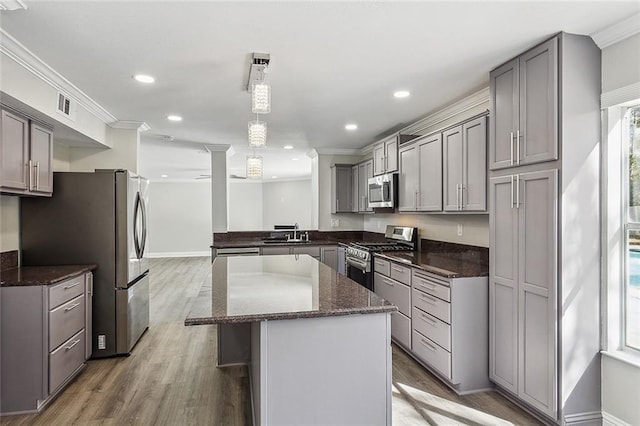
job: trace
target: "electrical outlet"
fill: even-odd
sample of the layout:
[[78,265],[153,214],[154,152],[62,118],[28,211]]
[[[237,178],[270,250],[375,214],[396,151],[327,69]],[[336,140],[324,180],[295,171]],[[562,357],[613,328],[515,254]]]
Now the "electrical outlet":
[[457,234],[458,236],[462,236],[463,234],[463,225],[461,224],[457,224]]
[[106,349],[106,340],[105,335],[98,335],[98,348],[99,350],[103,350]]
[[331,222],[331,226],[332,228],[336,228],[340,226],[339,223],[339,219],[333,219],[332,217]]

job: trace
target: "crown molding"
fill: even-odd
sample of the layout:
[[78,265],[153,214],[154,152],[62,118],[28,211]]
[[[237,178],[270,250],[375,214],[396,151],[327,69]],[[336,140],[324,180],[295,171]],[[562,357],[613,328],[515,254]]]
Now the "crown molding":
[[120,129],[124,129],[137,130],[141,132],[147,131],[151,129],[151,128],[148,124],[144,122],[134,121],[116,121],[108,124],[111,128]]
[[110,124],[118,119],[56,71],[4,30],[0,28],[0,53],[4,54],[29,72],[57,90],[72,98],[85,109],[106,124]]
[[600,49],[602,49],[623,40],[640,32],[640,12],[639,12],[617,23],[605,28],[591,34],[591,36]]
[[601,94],[601,108],[607,108],[619,105],[623,105],[637,102],[640,98],[640,82],[626,86]]
[[23,9],[24,10],[28,9],[27,5],[21,0],[0,0],[0,11],[10,11],[19,10]]
[[432,114],[428,115],[412,124],[400,130],[399,134],[418,134],[425,129],[436,126],[441,123],[447,120],[485,103],[488,103],[490,99],[490,93],[488,86]]

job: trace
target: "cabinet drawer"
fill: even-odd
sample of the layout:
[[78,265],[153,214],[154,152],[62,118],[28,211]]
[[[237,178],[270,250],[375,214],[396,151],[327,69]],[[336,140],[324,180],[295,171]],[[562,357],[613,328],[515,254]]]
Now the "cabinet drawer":
[[448,280],[439,279],[429,274],[414,269],[412,276],[412,286],[417,289],[430,294],[448,302],[450,301],[450,289]]
[[431,295],[422,292],[414,288],[413,291],[413,306],[438,318],[447,323],[450,323],[450,304]]
[[50,310],[84,293],[84,275],[82,275],[50,287],[49,288],[49,310]]
[[317,247],[293,247],[292,250],[292,254],[305,254],[318,258],[320,257],[320,247],[316,246]]
[[412,352],[433,368],[443,374],[447,379],[451,380],[451,354],[447,351],[439,346],[435,343],[414,330],[412,334]]
[[290,254],[290,248],[288,247],[263,247],[261,253],[263,255],[286,255]]
[[374,274],[374,292],[384,299],[397,306],[399,311],[409,317],[411,316],[411,291],[410,287],[405,285],[390,278],[386,277],[376,272]]
[[49,351],[53,350],[72,336],[84,327],[85,315],[85,295],[80,296],[71,300],[55,309],[49,312]]
[[391,334],[392,338],[402,345],[404,345],[407,349],[411,348],[411,319],[399,312],[391,312]]
[[407,285],[411,285],[411,269],[408,267],[402,266],[391,262],[390,267],[390,277]]
[[83,364],[85,360],[84,356],[85,340],[85,332],[82,330],[66,341],[57,349],[49,354],[49,394],[54,391],[79,367]]
[[374,257],[374,271],[386,276],[390,276],[390,262],[386,260],[382,259],[378,257]]
[[451,326],[436,318],[414,307],[412,312],[413,328],[421,334],[427,337],[451,353]]

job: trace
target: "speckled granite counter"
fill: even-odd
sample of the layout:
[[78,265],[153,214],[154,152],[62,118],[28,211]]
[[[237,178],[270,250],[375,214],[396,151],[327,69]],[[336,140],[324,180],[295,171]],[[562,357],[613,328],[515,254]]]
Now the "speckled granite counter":
[[389,312],[397,311],[396,307],[329,267],[306,255],[289,255],[287,256],[267,256],[218,258],[213,264],[210,272],[185,321],[185,325],[229,323],[246,323],[265,320],[273,320],[320,317]]
[[54,266],[35,266],[19,267],[7,269],[0,272],[0,286],[4,287],[13,286],[36,286],[51,285],[74,277],[93,270],[98,266],[96,265],[58,265]]
[[394,252],[378,253],[374,255],[390,260],[407,264],[447,278],[470,277],[479,277],[488,276],[489,271],[488,262],[488,252],[487,248],[422,239],[420,252]]

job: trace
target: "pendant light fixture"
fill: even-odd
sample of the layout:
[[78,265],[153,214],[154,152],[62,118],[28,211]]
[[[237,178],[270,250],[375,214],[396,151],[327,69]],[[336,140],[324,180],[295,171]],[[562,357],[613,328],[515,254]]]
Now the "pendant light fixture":
[[249,146],[253,148],[265,147],[266,145],[267,127],[266,123],[258,120],[257,116],[255,121],[250,121],[248,124],[248,136]]
[[[251,90],[252,96],[252,112],[258,114],[266,114],[270,113],[271,109],[271,99],[270,95],[271,93],[270,86],[267,82],[263,80],[264,81],[253,81]],[[265,71],[266,73],[266,66]]]
[[263,175],[263,168],[262,157],[254,155],[248,156],[246,162],[246,175],[247,179],[261,179]]

